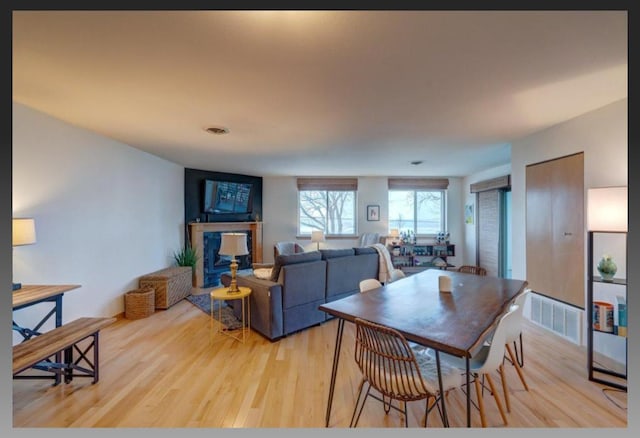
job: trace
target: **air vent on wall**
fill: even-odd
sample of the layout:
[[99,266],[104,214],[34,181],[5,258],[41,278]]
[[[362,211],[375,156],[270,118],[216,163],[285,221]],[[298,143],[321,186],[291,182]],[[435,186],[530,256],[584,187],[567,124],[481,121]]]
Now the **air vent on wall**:
[[579,345],[581,344],[581,317],[582,311],[566,304],[535,294],[531,294],[530,317],[531,321],[544,328],[555,333],[572,342]]

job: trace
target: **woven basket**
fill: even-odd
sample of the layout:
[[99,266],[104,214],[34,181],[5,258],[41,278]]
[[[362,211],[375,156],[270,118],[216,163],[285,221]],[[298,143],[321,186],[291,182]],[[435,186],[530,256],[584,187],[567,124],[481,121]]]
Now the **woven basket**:
[[192,290],[192,267],[181,267],[177,266],[163,269],[140,277],[138,287],[141,288],[150,287],[155,289],[155,309],[166,309],[191,294]]
[[155,290],[152,288],[142,288],[140,289],[135,289],[130,291],[125,294],[125,318],[133,320],[147,317],[154,313],[155,309]]

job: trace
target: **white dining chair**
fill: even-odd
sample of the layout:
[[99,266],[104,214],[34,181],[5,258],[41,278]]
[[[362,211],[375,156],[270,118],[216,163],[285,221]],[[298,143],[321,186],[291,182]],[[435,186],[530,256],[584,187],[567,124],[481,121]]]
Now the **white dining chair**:
[[[524,355],[522,335],[523,312],[524,304],[532,289],[525,289],[524,292],[517,296],[511,307],[514,311],[512,316],[510,317],[506,332],[505,348],[508,355],[509,362],[513,365],[525,389],[529,390],[528,386],[526,382],[522,368],[524,364]],[[511,346],[515,348],[515,353],[511,350]],[[520,348],[520,353],[518,356],[518,344]]]
[[[470,358],[470,371],[475,388],[482,427],[486,427],[486,418],[484,408],[482,387],[486,378],[490,391],[496,403],[499,412],[504,424],[507,425],[508,421],[499,396],[490,374],[496,370],[500,373],[507,410],[510,410],[507,384],[504,373],[503,362],[505,352],[506,338],[508,327],[510,323],[510,319],[519,308],[515,304],[510,307],[509,311],[500,318],[493,333],[493,338],[491,344],[484,344],[476,354]],[[441,358],[444,357],[450,363],[459,368],[465,369],[465,358],[453,356],[441,352]],[[471,390],[467,387],[467,391]]]
[[368,278],[370,279],[365,279],[359,282],[359,289],[361,293],[377,288],[381,287],[382,286],[381,282],[376,279],[372,278]]
[[389,282],[393,282],[406,277],[406,274],[400,269],[394,269],[391,273]]

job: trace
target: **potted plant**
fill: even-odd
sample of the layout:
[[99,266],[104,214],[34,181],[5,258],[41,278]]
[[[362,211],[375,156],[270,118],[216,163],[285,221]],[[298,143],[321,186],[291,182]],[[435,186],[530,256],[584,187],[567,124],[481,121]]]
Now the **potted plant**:
[[188,244],[187,244],[179,251],[174,252],[173,256],[177,266],[190,266],[192,269],[192,283],[195,287],[196,282],[195,279],[195,274],[196,264],[199,259],[196,249],[192,247]]
[[613,279],[617,271],[617,266],[610,255],[605,254],[599,262],[597,266],[597,269],[601,275],[602,281],[609,282],[613,282]]

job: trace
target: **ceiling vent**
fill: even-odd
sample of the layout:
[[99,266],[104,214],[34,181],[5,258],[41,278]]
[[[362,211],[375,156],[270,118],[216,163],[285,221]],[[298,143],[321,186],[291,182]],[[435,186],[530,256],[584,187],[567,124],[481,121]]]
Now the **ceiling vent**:
[[229,133],[229,129],[224,127],[209,127],[205,129],[205,131],[211,134],[218,135],[223,135]]

